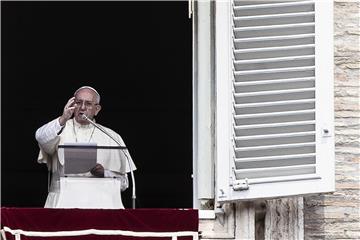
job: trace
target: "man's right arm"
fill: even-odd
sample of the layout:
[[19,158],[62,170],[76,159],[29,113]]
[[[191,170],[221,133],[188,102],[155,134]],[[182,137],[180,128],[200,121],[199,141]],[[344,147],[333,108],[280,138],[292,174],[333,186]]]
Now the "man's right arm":
[[75,97],[71,97],[68,101],[64,108],[63,113],[60,117],[46,124],[39,128],[36,132],[35,137],[39,144],[42,150],[49,154],[53,154],[55,151],[56,145],[58,144],[59,140],[59,135],[62,129],[65,125],[67,120],[69,120],[73,114],[76,104],[74,106],[74,103]]
[[46,153],[50,154],[54,153],[57,142],[58,144],[59,138],[59,133],[63,127],[64,126],[61,126],[59,122],[59,118],[57,118],[52,121],[44,125],[37,130],[35,134],[35,137],[38,142],[40,146]]

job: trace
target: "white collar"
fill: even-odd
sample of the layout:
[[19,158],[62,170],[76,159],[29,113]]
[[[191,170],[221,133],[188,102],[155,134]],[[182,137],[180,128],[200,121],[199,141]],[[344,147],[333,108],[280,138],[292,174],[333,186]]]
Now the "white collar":
[[[78,128],[89,129],[93,127],[90,123],[88,124],[83,125],[83,124],[78,123],[75,118],[73,118],[73,122],[74,126]],[[91,119],[94,121],[95,123],[95,119]]]

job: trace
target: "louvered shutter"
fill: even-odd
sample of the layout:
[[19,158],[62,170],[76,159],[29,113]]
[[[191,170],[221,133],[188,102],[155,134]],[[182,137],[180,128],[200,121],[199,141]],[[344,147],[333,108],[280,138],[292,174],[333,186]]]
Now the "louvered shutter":
[[332,6],[330,1],[256,1],[217,2],[216,43],[223,46],[216,46],[217,55],[216,59],[217,75],[217,148],[217,195],[219,201],[273,197],[334,191],[333,105],[332,81],[333,77],[332,48]]

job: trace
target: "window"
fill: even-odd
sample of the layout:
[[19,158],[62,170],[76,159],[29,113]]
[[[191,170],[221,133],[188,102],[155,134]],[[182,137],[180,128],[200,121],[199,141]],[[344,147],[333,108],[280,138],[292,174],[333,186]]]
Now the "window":
[[334,191],[334,154],[333,109],[333,60],[332,1],[240,1],[232,2],[216,1],[215,29],[216,109],[216,188],[215,192],[218,202],[226,201],[276,197]]

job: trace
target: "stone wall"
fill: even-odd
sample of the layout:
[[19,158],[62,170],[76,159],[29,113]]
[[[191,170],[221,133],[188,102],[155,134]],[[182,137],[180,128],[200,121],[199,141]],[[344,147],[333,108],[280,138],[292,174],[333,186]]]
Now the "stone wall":
[[360,17],[360,1],[339,0],[335,0],[334,5],[334,27],[335,35],[334,39],[335,51],[335,132],[336,176],[336,193],[309,197],[304,198],[304,217],[305,239],[360,239],[360,184],[359,177],[360,173],[359,169],[360,157],[360,113],[359,109],[360,67]]

